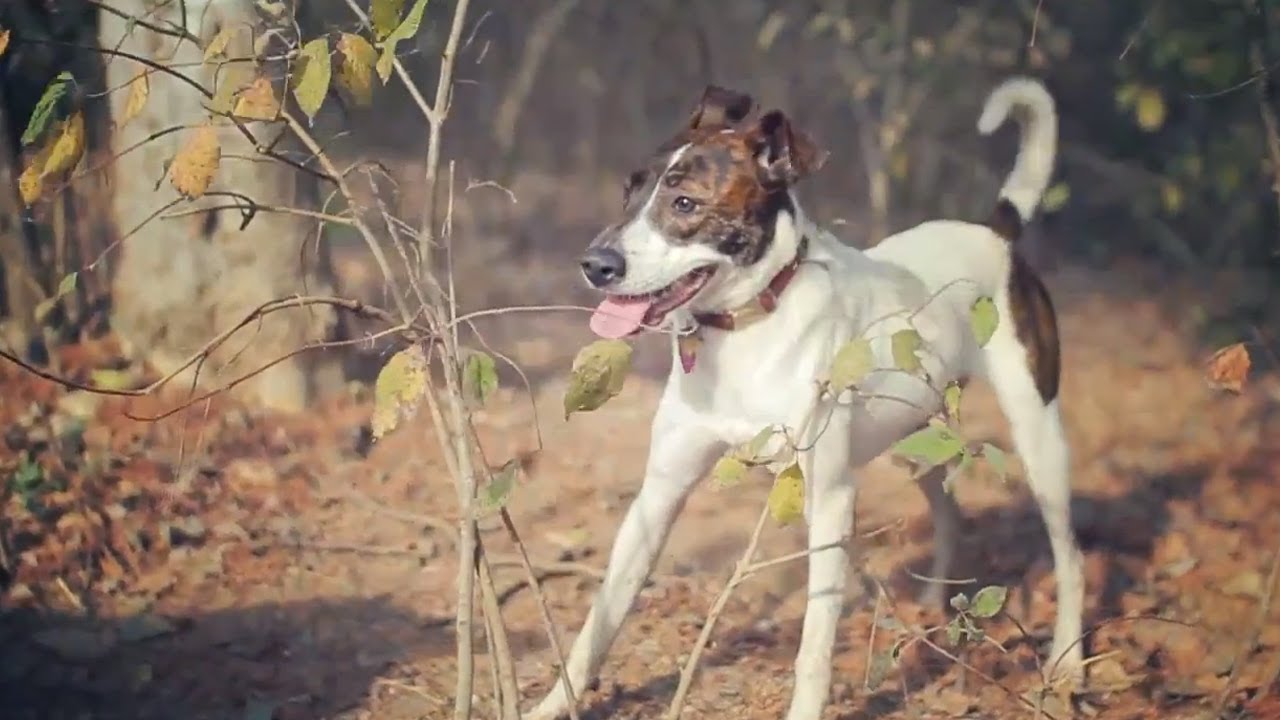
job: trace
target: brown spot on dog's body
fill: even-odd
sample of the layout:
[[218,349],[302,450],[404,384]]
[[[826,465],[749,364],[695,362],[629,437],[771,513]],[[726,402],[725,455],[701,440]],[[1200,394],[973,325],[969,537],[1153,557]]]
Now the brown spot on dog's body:
[[1009,243],[1010,267],[1008,282],[1009,303],[1016,335],[1026,352],[1028,365],[1040,397],[1046,405],[1058,396],[1061,367],[1060,347],[1055,310],[1046,287],[1014,244],[1021,235],[1023,223],[1020,213],[1007,199],[1000,199],[987,224]]

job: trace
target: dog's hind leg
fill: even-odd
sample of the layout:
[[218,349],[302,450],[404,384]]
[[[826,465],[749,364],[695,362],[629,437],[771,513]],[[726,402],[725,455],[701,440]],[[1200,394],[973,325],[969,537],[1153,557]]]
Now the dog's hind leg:
[[929,578],[917,597],[919,604],[929,607],[935,607],[943,604],[950,586],[947,582],[954,563],[963,517],[961,510],[953,495],[944,486],[945,477],[955,468],[950,464],[943,464],[927,470],[917,481],[928,502],[933,530],[932,554],[933,558]]
[[1046,293],[1037,293],[1040,328],[1028,327],[1029,315],[1011,308],[1007,300],[997,301],[1002,321],[984,350],[985,376],[992,386],[1010,427],[1016,451],[1023,460],[1030,489],[1039,507],[1052,550],[1057,591],[1057,608],[1052,649],[1046,668],[1054,675],[1078,681],[1083,675],[1083,649],[1081,643],[1084,587],[1083,559],[1071,521],[1069,464],[1070,456],[1058,404],[1058,355],[1057,334]]
[[[566,661],[566,672],[576,696],[581,697],[591,676],[598,671],[638,593],[666,541],[669,531],[690,490],[707,471],[721,445],[713,435],[689,420],[683,411],[671,406],[664,399],[653,422],[651,444],[644,480],[638,495],[631,503],[612,547],[602,584]],[[546,697],[525,717],[529,720],[549,720],[562,716],[568,708],[568,698],[563,683],[558,679]]]

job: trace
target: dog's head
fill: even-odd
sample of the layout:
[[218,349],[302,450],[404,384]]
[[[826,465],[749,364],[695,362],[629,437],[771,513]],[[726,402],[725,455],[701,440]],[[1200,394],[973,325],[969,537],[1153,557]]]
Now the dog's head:
[[626,179],[621,219],[598,234],[580,260],[586,282],[607,295],[591,320],[592,329],[604,337],[623,337],[646,327],[658,327],[678,307],[704,312],[728,310],[733,298],[750,297],[762,291],[778,268],[765,268],[780,222],[795,221],[789,187],[821,166],[827,155],[808,136],[794,128],[785,114],[776,109],[750,120],[755,105],[751,96],[709,85],[684,128]]

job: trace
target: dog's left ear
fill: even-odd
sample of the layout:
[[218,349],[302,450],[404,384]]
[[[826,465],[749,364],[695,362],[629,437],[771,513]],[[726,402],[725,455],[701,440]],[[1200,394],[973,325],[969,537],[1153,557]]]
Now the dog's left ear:
[[766,184],[777,185],[790,185],[821,168],[829,156],[829,152],[821,148],[805,133],[794,128],[785,114],[779,110],[773,110],[761,116],[752,133],[756,142],[756,157]]
[[739,123],[749,115],[754,106],[754,100],[750,95],[714,85],[708,85],[690,117],[689,126],[690,130],[707,129],[712,130],[726,128]]

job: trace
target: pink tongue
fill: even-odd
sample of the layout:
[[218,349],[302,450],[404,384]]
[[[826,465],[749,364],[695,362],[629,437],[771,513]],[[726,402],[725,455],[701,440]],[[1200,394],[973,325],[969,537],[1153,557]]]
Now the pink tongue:
[[606,298],[597,308],[590,319],[590,329],[601,337],[608,339],[619,339],[632,334],[641,328],[645,315],[653,304],[651,300],[639,299]]

